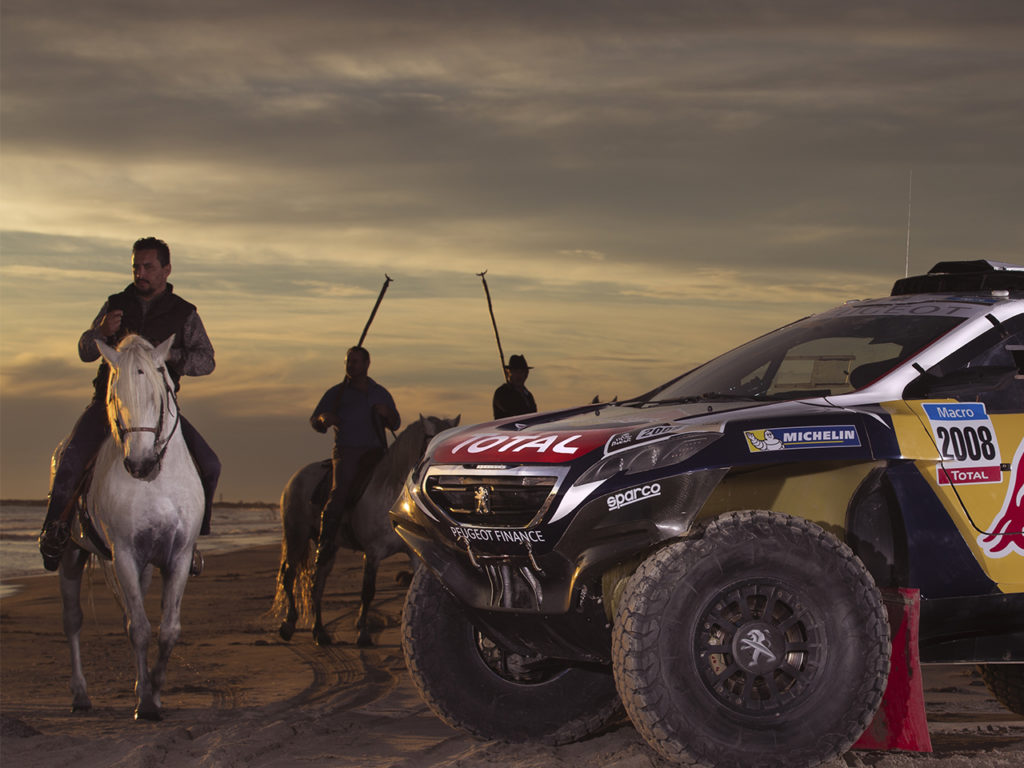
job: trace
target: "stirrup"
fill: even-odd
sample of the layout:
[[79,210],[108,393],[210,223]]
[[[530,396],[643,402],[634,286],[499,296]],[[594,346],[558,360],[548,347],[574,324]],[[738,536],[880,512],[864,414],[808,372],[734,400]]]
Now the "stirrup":
[[60,519],[43,528],[38,539],[39,548],[43,559],[44,568],[49,571],[56,571],[59,566],[63,553],[70,538],[70,528],[68,524]]
[[196,547],[193,550],[191,563],[189,571],[191,576],[199,576],[202,572],[204,568],[205,562],[203,555]]

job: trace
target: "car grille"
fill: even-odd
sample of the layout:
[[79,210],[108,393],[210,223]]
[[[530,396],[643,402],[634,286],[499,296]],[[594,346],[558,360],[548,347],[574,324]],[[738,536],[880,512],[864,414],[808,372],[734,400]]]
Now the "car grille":
[[526,527],[546,512],[560,480],[559,475],[542,469],[517,468],[506,475],[468,471],[429,473],[423,484],[425,494],[435,508],[457,523],[494,527]]

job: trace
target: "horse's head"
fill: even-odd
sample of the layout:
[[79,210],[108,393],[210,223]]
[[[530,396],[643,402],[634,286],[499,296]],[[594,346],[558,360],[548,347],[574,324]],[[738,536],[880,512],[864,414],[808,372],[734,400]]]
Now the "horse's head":
[[439,417],[431,416],[424,416],[420,413],[419,418],[419,423],[423,430],[424,437],[422,454],[431,440],[439,434],[447,430],[458,426],[461,418],[461,413],[452,419],[443,419]]
[[152,480],[159,473],[163,456],[178,422],[178,412],[172,382],[165,365],[173,340],[173,335],[155,348],[143,337],[128,334],[116,349],[98,340],[97,346],[110,367],[107,394],[107,409],[111,430],[122,451],[124,467],[135,479]]
[[378,466],[387,478],[383,483],[389,487],[393,486],[397,494],[410,470],[422,459],[431,440],[440,433],[459,425],[461,414],[453,419],[444,419],[437,417],[420,415],[418,420],[413,422],[397,436],[396,440],[388,449],[388,459]]

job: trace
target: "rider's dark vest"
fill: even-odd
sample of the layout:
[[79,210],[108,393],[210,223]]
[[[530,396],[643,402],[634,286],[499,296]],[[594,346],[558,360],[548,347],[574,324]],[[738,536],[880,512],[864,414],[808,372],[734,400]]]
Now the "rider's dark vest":
[[[105,340],[113,347],[129,333],[138,334],[156,346],[175,333],[175,338],[171,348],[183,348],[183,331],[185,322],[197,308],[173,293],[173,287],[169,282],[163,294],[151,302],[146,313],[134,285],[130,285],[122,292],[109,296],[107,311],[123,310],[122,324],[117,334]],[[105,400],[109,374],[109,366],[104,359],[93,382],[95,399]],[[168,363],[168,370],[177,388],[181,373]]]

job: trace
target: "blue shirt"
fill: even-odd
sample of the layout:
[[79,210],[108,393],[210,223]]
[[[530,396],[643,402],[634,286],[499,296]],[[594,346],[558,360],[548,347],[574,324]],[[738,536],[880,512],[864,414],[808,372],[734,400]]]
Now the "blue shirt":
[[318,432],[317,419],[320,414],[331,412],[337,415],[339,422],[335,429],[335,445],[346,447],[386,447],[384,428],[379,417],[373,412],[373,406],[382,403],[397,414],[397,410],[391,394],[383,387],[367,376],[368,386],[366,392],[358,389],[343,381],[327,390],[317,405],[311,417],[311,422]]

